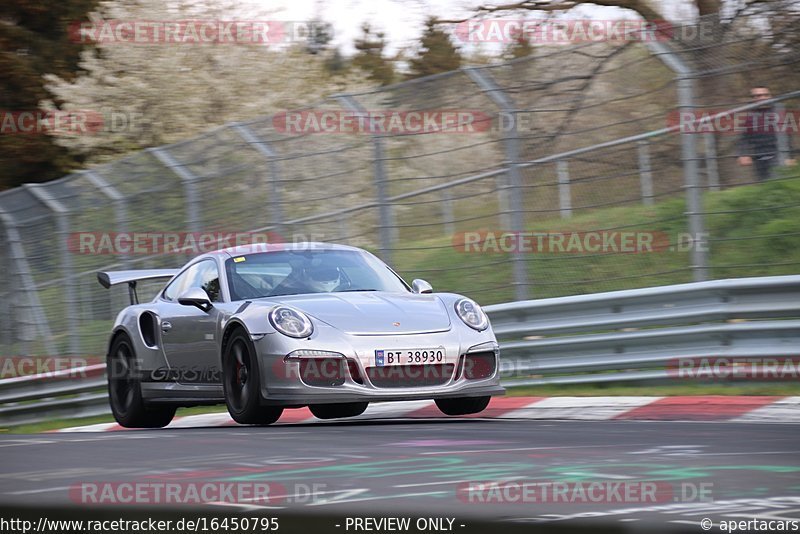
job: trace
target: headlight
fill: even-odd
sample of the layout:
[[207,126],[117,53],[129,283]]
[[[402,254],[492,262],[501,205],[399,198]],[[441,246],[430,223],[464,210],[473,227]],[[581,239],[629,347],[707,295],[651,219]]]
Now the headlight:
[[295,338],[302,338],[309,337],[313,332],[313,326],[309,318],[302,312],[286,306],[278,306],[269,313],[269,319],[274,328],[281,333],[287,336]]
[[472,328],[479,331],[485,330],[489,325],[488,318],[479,305],[470,299],[465,298],[456,302],[455,307],[456,312],[463,322]]

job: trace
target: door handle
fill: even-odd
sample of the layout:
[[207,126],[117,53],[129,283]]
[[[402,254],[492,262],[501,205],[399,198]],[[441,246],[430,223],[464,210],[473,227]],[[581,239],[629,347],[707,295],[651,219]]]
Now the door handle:
[[166,333],[172,329],[172,325],[171,323],[167,321],[163,321],[161,325],[161,328],[162,332]]

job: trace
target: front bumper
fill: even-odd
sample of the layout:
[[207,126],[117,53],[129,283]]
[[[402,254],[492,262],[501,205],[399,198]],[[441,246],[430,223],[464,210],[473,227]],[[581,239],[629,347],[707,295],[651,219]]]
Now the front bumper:
[[[476,332],[466,327],[445,332],[401,335],[352,336],[343,334],[332,328],[318,328],[310,339],[292,339],[277,333],[255,336],[253,341],[259,358],[261,375],[261,401],[264,405],[285,406],[302,406],[312,404],[359,402],[377,402],[502,395],[506,391],[499,385],[499,348],[491,330]],[[441,376],[441,382],[434,385],[392,384],[375,385],[379,380],[372,381],[366,368],[375,368],[375,350],[401,350],[415,348],[442,348],[446,354],[442,363],[452,369],[449,376]],[[339,385],[311,385],[302,379],[299,360],[285,358],[291,353],[298,350],[327,351],[341,355],[343,361],[356,366],[358,376],[354,377],[347,364],[343,363],[345,372]],[[495,365],[493,372],[484,378],[472,379],[464,377],[463,356],[469,354],[494,352]]]

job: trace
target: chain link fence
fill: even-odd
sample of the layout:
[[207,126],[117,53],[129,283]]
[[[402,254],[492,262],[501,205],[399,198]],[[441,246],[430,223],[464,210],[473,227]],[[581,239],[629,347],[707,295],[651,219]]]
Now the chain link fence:
[[[403,275],[428,279],[436,290],[466,293],[484,304],[729,277],[796,273],[800,262],[800,172],[775,164],[773,181],[758,182],[752,168],[738,165],[739,137],[722,132],[690,133],[701,121],[675,122],[680,113],[754,109],[747,92],[755,84],[768,86],[785,110],[796,110],[800,96],[798,14],[789,2],[757,2],[740,10],[659,32],[657,38],[535,46],[533,54],[507,63],[468,68],[355,94],[336,95],[299,110],[225,126],[177,144],[155,148],[42,185],[31,185],[0,193],[0,262],[6,274],[0,286],[0,352],[4,354],[102,354],[111,318],[128,302],[124,289],[105,291],[95,280],[99,270],[178,267],[198,252],[197,246],[167,253],[151,237],[177,236],[184,246],[188,236],[264,234],[279,240],[321,240],[351,244],[373,250]],[[408,118],[412,113],[439,118],[436,129],[387,128],[381,117]],[[367,127],[319,129],[309,121],[328,117],[357,117]],[[791,135],[782,134],[777,162],[791,162]],[[151,236],[143,249],[120,245],[120,236]],[[455,127],[442,127],[442,116],[456,117]],[[149,296],[146,283],[139,297]]]

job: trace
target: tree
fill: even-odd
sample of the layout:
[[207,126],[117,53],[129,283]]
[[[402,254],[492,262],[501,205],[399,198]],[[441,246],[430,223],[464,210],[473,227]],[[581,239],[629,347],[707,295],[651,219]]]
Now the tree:
[[432,16],[426,22],[425,30],[421,39],[421,46],[417,57],[410,60],[411,78],[419,77],[458,69],[461,65],[461,56],[458,50],[453,44],[448,33],[438,27],[439,22]]
[[363,70],[368,73],[369,79],[381,85],[387,85],[392,83],[395,77],[394,68],[390,60],[384,57],[384,52],[386,45],[385,37],[383,32],[373,33],[369,24],[365,23],[362,26],[362,36],[355,41],[354,45],[357,51],[351,62],[354,66]]
[[[0,3],[0,70],[3,74],[0,83],[0,109],[2,113],[31,112],[36,110],[40,101],[50,97],[44,86],[44,73],[56,73],[65,79],[72,79],[79,70],[79,54],[84,47],[70,39],[69,26],[71,22],[83,18],[100,0],[58,0],[43,8],[41,1],[17,0],[13,2]],[[48,135],[16,135],[5,133],[0,136],[0,189],[11,187],[27,182],[43,182],[60,176],[74,162],[64,148],[57,145]]]
[[[739,55],[753,57],[754,50],[761,50],[759,60],[753,63],[768,64],[779,55],[796,48],[798,32],[792,29],[797,27],[800,15],[796,9],[791,9],[790,3],[779,0],[748,0],[726,2],[722,0],[676,0],[669,2],[658,0],[564,0],[556,2],[551,0],[524,0],[493,5],[474,3],[467,17],[455,20],[438,20],[440,25],[478,21],[485,17],[500,18],[527,12],[562,14],[583,5],[611,7],[626,9],[636,13],[645,20],[660,25],[672,17],[679,18],[678,11],[694,13],[698,19],[687,23],[681,22],[673,27],[667,26],[664,35],[670,47],[696,72],[698,104],[717,105],[726,104],[746,93],[746,88],[733,93],[731,80],[710,72],[719,71],[722,64],[730,68],[737,64]],[[780,83],[788,78],[794,80],[798,70],[791,65],[787,72],[775,77],[774,81]],[[685,24],[689,27],[697,23],[697,33],[682,34],[679,27]],[[734,35],[743,26],[750,26],[750,31],[738,36]],[[510,47],[515,55],[525,52],[515,44]],[[761,80],[760,83],[766,83],[772,80]],[[757,17],[749,16],[759,12]]]
[[317,18],[314,18],[309,24],[309,34],[307,38],[306,50],[313,55],[317,54],[325,50],[333,39],[333,29],[332,25]]
[[529,39],[524,36],[521,36],[508,46],[504,52],[504,58],[511,60],[529,56],[533,54],[535,50]]
[[[326,68],[326,53],[309,54],[304,42],[287,47],[256,44],[209,44],[163,43],[150,45],[100,42],[95,49],[82,54],[81,65],[87,72],[72,81],[55,75],[47,77],[48,87],[63,104],[62,109],[86,109],[100,111],[106,118],[112,112],[126,118],[127,126],[119,129],[106,128],[94,135],[58,135],[57,142],[92,163],[104,161],[137,150],[182,140],[228,122],[248,119],[302,106],[334,93],[370,86],[365,76],[358,71],[333,75]],[[235,20],[234,3],[199,4],[193,0],[176,0],[167,4],[162,0],[113,0],[105,3],[92,19],[104,20]],[[45,106],[54,107],[56,102],[44,102]],[[268,20],[268,15],[253,20]]]
[[[481,5],[474,9],[475,15],[488,14],[502,14],[524,10],[542,12],[564,12],[583,4],[629,9],[636,12],[646,20],[651,21],[659,21],[668,19],[665,9],[670,7],[667,2],[656,0],[567,0],[556,2],[549,0],[523,0],[525,1],[496,5]],[[722,4],[722,0],[684,0],[695,7],[699,16],[719,14]],[[462,22],[466,19],[452,21],[440,21],[440,23]]]

